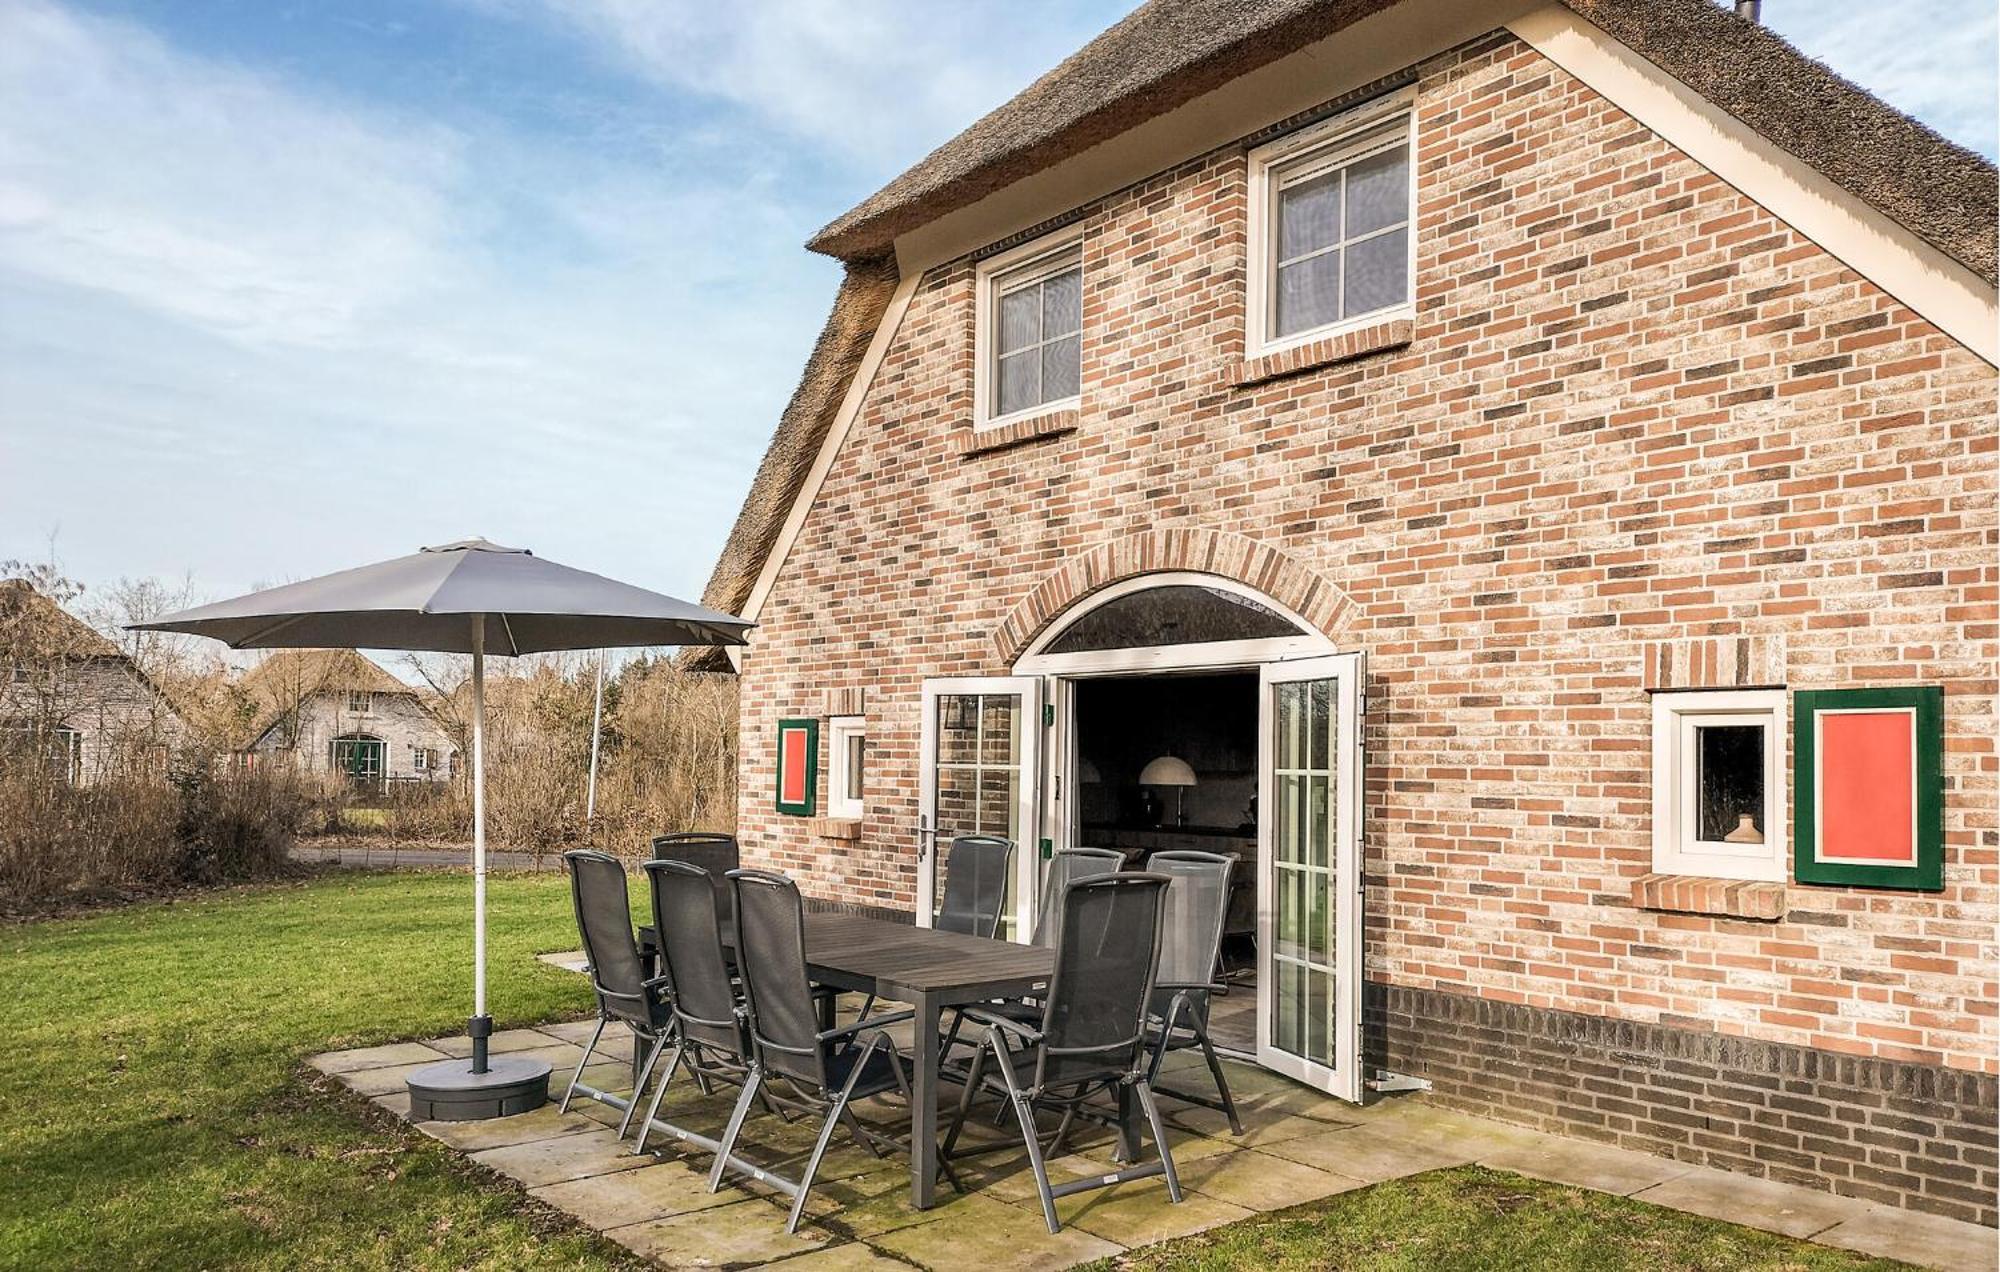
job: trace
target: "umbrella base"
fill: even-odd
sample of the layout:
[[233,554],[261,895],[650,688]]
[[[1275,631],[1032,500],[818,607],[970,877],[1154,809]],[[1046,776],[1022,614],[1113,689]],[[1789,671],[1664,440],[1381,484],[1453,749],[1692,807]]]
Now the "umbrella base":
[[410,1074],[407,1081],[411,1121],[468,1121],[510,1116],[531,1111],[547,1103],[551,1065],[545,1061],[503,1055],[491,1058],[486,1074],[474,1074],[470,1057],[441,1062]]

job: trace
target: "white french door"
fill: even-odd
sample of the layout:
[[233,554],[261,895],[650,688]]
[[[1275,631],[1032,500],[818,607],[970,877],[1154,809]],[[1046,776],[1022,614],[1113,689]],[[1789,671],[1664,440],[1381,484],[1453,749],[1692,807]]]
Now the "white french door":
[[919,771],[917,923],[932,927],[940,900],[951,840],[958,835],[982,834],[1002,836],[1015,844],[1010,897],[1001,935],[1013,940],[1032,930],[1035,882],[1038,877],[1037,811],[1042,715],[1041,679],[1036,676],[932,679],[924,682]]
[[1362,655],[1355,653],[1271,663],[1262,666],[1259,745],[1258,1012],[1257,1060],[1261,1065],[1351,1101],[1362,1098],[1361,1007],[1363,931],[1360,839],[1363,771],[1361,720]]

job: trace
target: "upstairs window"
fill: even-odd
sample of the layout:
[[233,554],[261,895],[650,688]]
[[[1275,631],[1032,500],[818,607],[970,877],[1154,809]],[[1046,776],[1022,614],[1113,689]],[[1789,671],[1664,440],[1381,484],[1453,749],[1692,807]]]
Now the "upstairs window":
[[1082,274],[1080,241],[1072,231],[1052,240],[1042,239],[981,264],[978,275],[977,372],[978,415],[980,424],[995,424],[1074,406],[1080,401],[1082,312]]
[[355,714],[367,714],[372,708],[372,693],[365,691],[355,691],[351,690],[346,693],[347,705],[347,712]]
[[1252,216],[1250,347],[1260,353],[1413,312],[1413,242],[1412,120],[1406,95],[1371,105],[1253,151],[1250,160]]

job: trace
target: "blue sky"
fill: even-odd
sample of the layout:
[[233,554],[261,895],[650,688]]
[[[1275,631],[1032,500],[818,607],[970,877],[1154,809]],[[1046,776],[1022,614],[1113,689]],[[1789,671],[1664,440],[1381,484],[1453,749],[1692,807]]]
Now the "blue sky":
[[[1125,4],[1042,0],[737,0],[0,0],[0,558],[58,559],[84,582],[188,574],[209,597],[341,567],[476,533],[684,596],[698,594],[837,283],[837,266],[800,248],[809,234],[1119,17]],[[1922,24],[1880,0],[1766,0],[1766,20],[1807,51],[1970,147],[1995,153],[1997,21],[1991,0],[1926,2]]]

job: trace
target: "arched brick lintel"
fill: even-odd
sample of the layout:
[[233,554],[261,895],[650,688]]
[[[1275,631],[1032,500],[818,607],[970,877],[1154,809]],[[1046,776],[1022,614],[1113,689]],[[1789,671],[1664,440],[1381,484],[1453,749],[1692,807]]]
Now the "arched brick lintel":
[[1038,635],[1079,600],[1111,584],[1140,575],[1180,571],[1206,573],[1230,579],[1260,591],[1299,615],[1323,633],[1332,637],[1354,604],[1335,584],[1288,553],[1241,534],[1203,528],[1171,527],[1139,532],[1102,543],[1074,556],[1046,576],[1021,599],[992,633],[999,660],[1011,665]]

